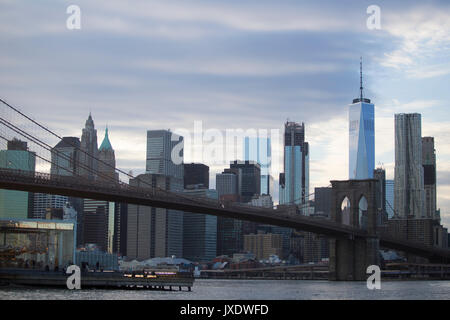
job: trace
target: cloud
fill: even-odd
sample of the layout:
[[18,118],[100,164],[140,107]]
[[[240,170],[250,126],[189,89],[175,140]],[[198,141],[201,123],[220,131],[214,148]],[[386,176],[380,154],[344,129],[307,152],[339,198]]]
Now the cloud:
[[[397,39],[397,46],[392,52],[386,52],[380,62],[382,66],[394,68],[398,70],[406,71],[408,76],[414,79],[424,79],[442,76],[450,73],[450,69],[447,58],[450,51],[450,8],[447,3],[438,5],[421,5],[406,7],[402,10],[391,11],[386,9],[382,11],[384,22],[382,29]],[[436,59],[442,60],[439,64],[435,64]]]
[[167,72],[172,73],[179,73],[215,75],[228,76],[273,76],[295,74],[316,74],[321,73],[336,72],[341,68],[339,65],[330,63],[302,64],[289,63],[281,61],[262,61],[234,59],[230,60],[223,59],[215,60],[193,60],[183,61],[178,59],[170,60],[156,60],[149,59],[135,62],[131,64],[137,68],[142,68]]

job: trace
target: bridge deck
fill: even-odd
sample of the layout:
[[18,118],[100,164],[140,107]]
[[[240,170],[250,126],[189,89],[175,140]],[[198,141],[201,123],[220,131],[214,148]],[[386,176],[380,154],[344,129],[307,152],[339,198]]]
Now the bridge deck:
[[[365,231],[323,219],[299,215],[289,215],[286,211],[267,208],[255,207],[232,203],[222,203],[216,200],[198,197],[187,196],[186,194],[172,192],[151,188],[134,187],[124,183],[108,184],[76,177],[50,175],[50,174],[8,169],[0,169],[0,188],[6,189],[53,194],[117,202],[156,207],[176,210],[238,219],[301,230],[336,238],[352,239],[357,238],[365,238],[369,236]],[[444,262],[450,261],[450,250],[436,248],[379,234],[380,246],[400,250],[428,258],[435,261]]]

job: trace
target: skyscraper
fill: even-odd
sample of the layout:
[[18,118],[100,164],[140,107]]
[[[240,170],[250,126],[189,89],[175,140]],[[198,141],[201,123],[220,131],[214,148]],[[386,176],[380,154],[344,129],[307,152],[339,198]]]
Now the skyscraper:
[[[79,175],[79,158],[80,154],[79,150],[80,146],[80,139],[75,137],[63,137],[61,141],[54,146],[51,151],[51,160],[52,160],[50,172],[52,175],[69,176]],[[65,196],[39,193],[35,193],[34,197],[33,218],[45,219],[46,211],[48,209],[62,209],[69,201],[69,197]],[[77,211],[78,214],[81,208],[80,204],[80,199],[70,198],[75,201],[70,201]],[[82,218],[77,215],[77,219]],[[79,235],[77,235],[77,240],[79,240]],[[80,225],[77,225],[79,231]]]
[[[128,204],[127,234],[127,256],[134,259],[143,260],[156,257],[168,257],[174,255],[181,258],[183,255],[183,212],[167,209]],[[155,187],[165,190],[179,192],[183,192],[183,181],[177,178],[160,174],[143,174],[129,180],[131,186],[146,188]]]
[[314,201],[315,201],[314,209],[315,209],[314,213],[317,214],[322,214],[326,216],[326,217],[330,217],[331,216],[332,204],[332,188],[330,187],[318,187],[316,188],[315,189],[315,197]]
[[[141,260],[156,257],[166,257],[174,255],[182,258],[183,252],[183,212],[174,210],[134,205],[129,204],[128,208],[127,231],[127,256]],[[183,154],[183,137],[174,134],[168,130],[147,130],[147,137],[146,173],[130,180],[130,185],[144,188],[155,187],[169,191],[182,192],[184,185]]]
[[[243,247],[242,225],[242,221],[233,218],[217,217],[217,255],[232,255],[232,254],[240,251]],[[238,202],[239,197],[238,186],[238,175],[228,170],[220,174],[216,174],[216,189],[220,200],[225,201]]]
[[[30,218],[32,214],[33,193],[11,190],[0,189],[0,218],[10,218],[23,219]],[[36,164],[36,153],[28,151],[26,142],[15,139],[7,142],[7,150],[0,150],[0,168],[9,169],[14,169],[34,172]]]
[[[69,176],[77,176],[80,172],[80,139],[76,137],[63,137],[61,141],[54,146],[51,151],[51,156],[52,162],[50,171],[52,175]],[[34,201],[33,218],[45,218],[46,210],[49,208],[63,209],[69,205],[72,209],[76,211],[76,221],[77,227],[76,229],[77,233],[76,237],[77,245],[83,244],[83,199],[79,198],[48,194],[36,193],[34,197]]]
[[[183,257],[191,261],[202,262],[210,261],[216,257],[217,243],[217,217],[212,215],[184,212],[183,235]],[[218,194],[216,190],[211,190],[204,187],[192,189],[185,189],[184,191],[188,196],[214,199],[218,200]]]
[[182,162],[183,158],[183,137],[174,134],[169,130],[147,130],[147,148],[146,169],[146,173],[155,174],[160,174],[177,178],[183,180],[184,176],[183,166]]
[[374,106],[369,99],[363,97],[362,70],[362,61],[361,63],[360,97],[353,100],[353,102],[349,107],[349,179],[353,179],[357,180],[373,178],[373,171],[375,167],[375,151],[374,120]]
[[266,194],[267,195],[272,193],[273,183],[273,178],[270,173],[271,173],[271,142],[270,138],[264,138],[257,136],[259,137],[244,137],[244,161],[255,161],[260,165],[261,169],[261,188],[260,195]]
[[436,214],[437,205],[436,184],[436,156],[434,142],[434,137],[422,137],[422,160],[424,172],[424,178],[425,200],[425,216],[428,218],[434,218]]
[[[99,200],[84,199],[84,218],[83,227],[84,231],[83,235],[85,243],[95,243],[103,250],[112,253],[114,248],[114,232],[117,228],[116,224],[120,222],[120,205],[117,203]],[[106,128],[104,138],[100,147],[97,153],[97,165],[98,175],[95,176],[96,180],[105,182],[118,181],[118,175],[115,170],[115,153],[108,136],[108,128]]]
[[52,158],[51,173],[52,174],[63,176],[73,176],[79,174],[79,169],[80,153],[79,149],[81,145],[80,143],[80,139],[76,137],[63,137],[61,141],[54,147],[52,148],[51,157]]
[[97,132],[91,114],[89,116],[85,123],[85,127],[82,131],[82,134],[80,148],[82,152],[80,152],[80,163],[83,165],[80,168],[80,175],[86,177],[90,179],[95,179],[96,177],[95,172],[97,172],[98,166],[98,155]]
[[378,168],[374,170],[374,179],[378,179],[376,198],[378,214],[377,215],[378,219],[377,223],[380,225],[386,221],[388,217],[386,209],[386,173],[385,169],[381,168]]
[[209,167],[203,164],[199,163],[192,163],[188,164],[184,164],[184,186],[185,190],[189,185],[197,185],[202,184],[207,190],[209,187]]
[[232,172],[237,175],[238,189],[238,193],[240,198],[240,202],[246,203],[250,202],[253,196],[260,194],[261,186],[260,184],[261,182],[260,174],[261,170],[260,166],[257,162],[253,161],[243,161],[235,160],[230,163],[230,168],[225,170],[224,172]]
[[305,142],[305,127],[304,123],[300,124],[295,122],[285,122],[284,143],[284,172],[280,173],[279,186],[280,190],[279,194],[280,204],[304,204],[308,202],[309,186],[309,146],[308,142]]
[[423,217],[425,213],[424,208],[424,180],[422,160],[421,114],[414,113],[412,114],[395,114],[395,190],[394,209],[400,218],[407,218],[411,216],[418,218]]
[[385,203],[388,219],[390,219],[394,217],[394,180],[386,180],[386,199],[385,197],[386,205]]

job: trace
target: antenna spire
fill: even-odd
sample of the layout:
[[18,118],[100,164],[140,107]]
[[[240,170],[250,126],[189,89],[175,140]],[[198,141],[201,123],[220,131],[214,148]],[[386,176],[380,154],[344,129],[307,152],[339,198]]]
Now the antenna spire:
[[362,103],[363,100],[363,80],[362,63],[362,55],[360,58],[360,99]]

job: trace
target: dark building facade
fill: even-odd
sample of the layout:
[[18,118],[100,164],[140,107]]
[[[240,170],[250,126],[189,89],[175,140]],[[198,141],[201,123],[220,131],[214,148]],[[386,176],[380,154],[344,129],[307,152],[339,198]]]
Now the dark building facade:
[[324,213],[328,218],[331,214],[332,202],[331,197],[332,199],[332,188],[324,187],[316,187],[315,190],[314,213]]
[[436,157],[434,141],[434,137],[422,137],[422,160],[424,172],[424,178],[425,200],[425,216],[433,219],[436,215],[437,207],[436,178]]
[[207,189],[209,189],[209,167],[203,164],[199,163],[192,163],[188,164],[184,164],[184,187],[186,190],[188,185],[197,185],[201,184]]
[[376,198],[377,204],[378,214],[377,216],[379,220],[378,221],[378,225],[380,225],[386,222],[388,218],[387,210],[386,205],[386,172],[383,168],[378,168],[374,170],[373,177],[374,179],[378,180],[377,189],[377,200]]
[[[234,253],[241,251],[243,248],[242,221],[236,219],[221,217],[217,217],[217,249],[216,251],[218,256],[222,255],[226,255],[230,256]],[[239,202],[238,185],[238,175],[229,171],[216,175],[216,188],[220,201],[229,202]]]
[[254,195],[259,195],[261,190],[260,165],[254,161],[241,161],[235,160],[230,163],[230,169],[225,169],[224,173],[231,172],[237,174],[238,192],[240,198],[240,202],[245,203],[251,202]]
[[[239,196],[242,203],[250,203],[255,195],[257,196],[260,195],[261,187],[261,168],[259,164],[255,161],[241,161],[235,160],[230,163],[230,168],[225,170],[225,172],[229,171],[234,173],[237,175]],[[242,221],[242,235],[252,234],[256,234],[258,225],[257,223],[245,221]]]
[[[169,209],[129,204],[127,215],[127,257],[141,261],[144,260],[157,257],[169,257],[173,255],[179,257],[183,257],[183,226],[184,212]],[[133,179],[130,179],[130,185],[137,187],[149,187],[158,188],[165,190],[179,192],[183,192],[183,180],[176,177],[160,174],[151,174],[148,173],[140,175]]]

